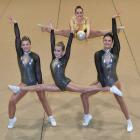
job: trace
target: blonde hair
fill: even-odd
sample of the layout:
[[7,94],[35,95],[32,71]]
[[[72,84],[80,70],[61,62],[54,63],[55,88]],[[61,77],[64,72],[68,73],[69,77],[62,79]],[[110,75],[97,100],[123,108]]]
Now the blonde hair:
[[65,49],[65,46],[63,42],[61,41],[59,42],[57,42],[56,46],[58,46],[62,47],[62,51],[66,50]]

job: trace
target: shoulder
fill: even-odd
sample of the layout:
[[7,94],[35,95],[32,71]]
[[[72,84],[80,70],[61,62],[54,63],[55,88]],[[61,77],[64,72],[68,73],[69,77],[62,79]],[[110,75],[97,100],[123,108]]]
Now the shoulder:
[[95,55],[98,55],[103,53],[105,51],[101,50],[98,50],[100,51],[95,52]]
[[85,21],[86,20],[88,20],[90,19],[86,16],[84,16]]
[[40,59],[39,55],[37,53],[33,52],[30,53],[35,60]]
[[74,15],[70,20],[71,23],[75,23],[76,21],[76,17]]
[[90,20],[89,19],[87,16],[84,16],[84,19],[86,22]]
[[76,16],[72,16],[71,20],[76,20]]

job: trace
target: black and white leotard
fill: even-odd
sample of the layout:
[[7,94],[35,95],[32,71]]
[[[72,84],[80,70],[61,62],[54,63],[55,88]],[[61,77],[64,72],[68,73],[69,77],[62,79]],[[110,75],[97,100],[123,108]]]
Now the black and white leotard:
[[101,50],[95,53],[95,63],[98,75],[97,77],[98,81],[103,85],[101,86],[110,86],[114,85],[114,83],[118,81],[118,78],[116,72],[116,68],[119,56],[120,48],[120,44],[119,39],[117,33],[116,21],[113,17],[112,20],[112,30],[114,43],[112,48],[111,49]]
[[51,60],[50,67],[52,75],[53,78],[55,83],[61,90],[65,90],[66,87],[71,80],[67,77],[65,75],[65,69],[70,56],[71,46],[71,45],[73,38],[73,33],[70,33],[70,34],[67,45],[65,53],[62,58],[58,59],[56,59],[54,54],[55,44],[55,39],[54,30],[51,30],[50,38],[51,44],[52,62]]
[[19,28],[17,23],[14,24],[15,37],[16,37],[15,41],[15,45],[17,54],[17,58],[20,71],[21,75],[21,82],[22,82],[27,85],[33,85],[38,83],[39,84],[43,83],[42,82],[42,75],[40,65],[40,59],[38,55],[36,53],[32,52],[25,53],[21,47],[21,41]]

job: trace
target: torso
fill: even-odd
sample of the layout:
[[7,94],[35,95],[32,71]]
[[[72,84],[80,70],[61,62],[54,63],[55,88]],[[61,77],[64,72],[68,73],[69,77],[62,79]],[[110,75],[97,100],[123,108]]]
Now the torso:
[[87,26],[86,26],[88,18],[87,17],[83,17],[83,19],[81,23],[78,23],[75,16],[73,16],[72,19],[73,23],[73,27],[76,32],[80,30],[84,31],[85,33],[87,30]]
[[118,82],[118,78],[116,72],[116,68],[118,60],[118,57],[114,54],[110,51],[112,50],[107,50],[109,51],[104,51],[104,52],[101,57],[101,64],[103,72],[103,78],[102,76],[103,80],[104,78],[105,86],[110,86],[114,85],[117,80]]
[[65,72],[66,64],[67,63],[65,59],[63,57],[59,59],[53,59],[50,65],[51,70],[52,74],[54,80],[56,85],[61,89],[64,90],[70,80],[70,79],[65,76]]
[[21,74],[21,80],[24,84],[28,85],[32,85],[37,84],[37,81],[35,71],[35,61],[33,57],[32,52],[28,53],[26,53],[25,55],[25,53],[20,57],[18,61],[19,61],[19,66]]

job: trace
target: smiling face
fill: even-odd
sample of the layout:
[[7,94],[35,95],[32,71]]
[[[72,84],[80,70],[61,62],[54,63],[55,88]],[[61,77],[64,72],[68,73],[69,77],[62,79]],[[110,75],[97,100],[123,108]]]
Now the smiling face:
[[22,48],[24,52],[30,52],[31,46],[30,42],[28,40],[24,40],[23,42],[22,40],[21,48]]
[[108,35],[109,36],[105,36],[103,39],[104,50],[105,49],[110,49],[112,47],[113,43],[112,37]]
[[81,19],[83,18],[84,14],[82,7],[77,7],[75,10],[75,14],[76,18]]
[[31,41],[29,37],[27,36],[23,36],[21,40],[21,48],[22,48],[24,52],[30,52],[31,46]]
[[55,46],[54,53],[55,57],[59,59],[63,56],[64,52],[62,48],[62,46]]

